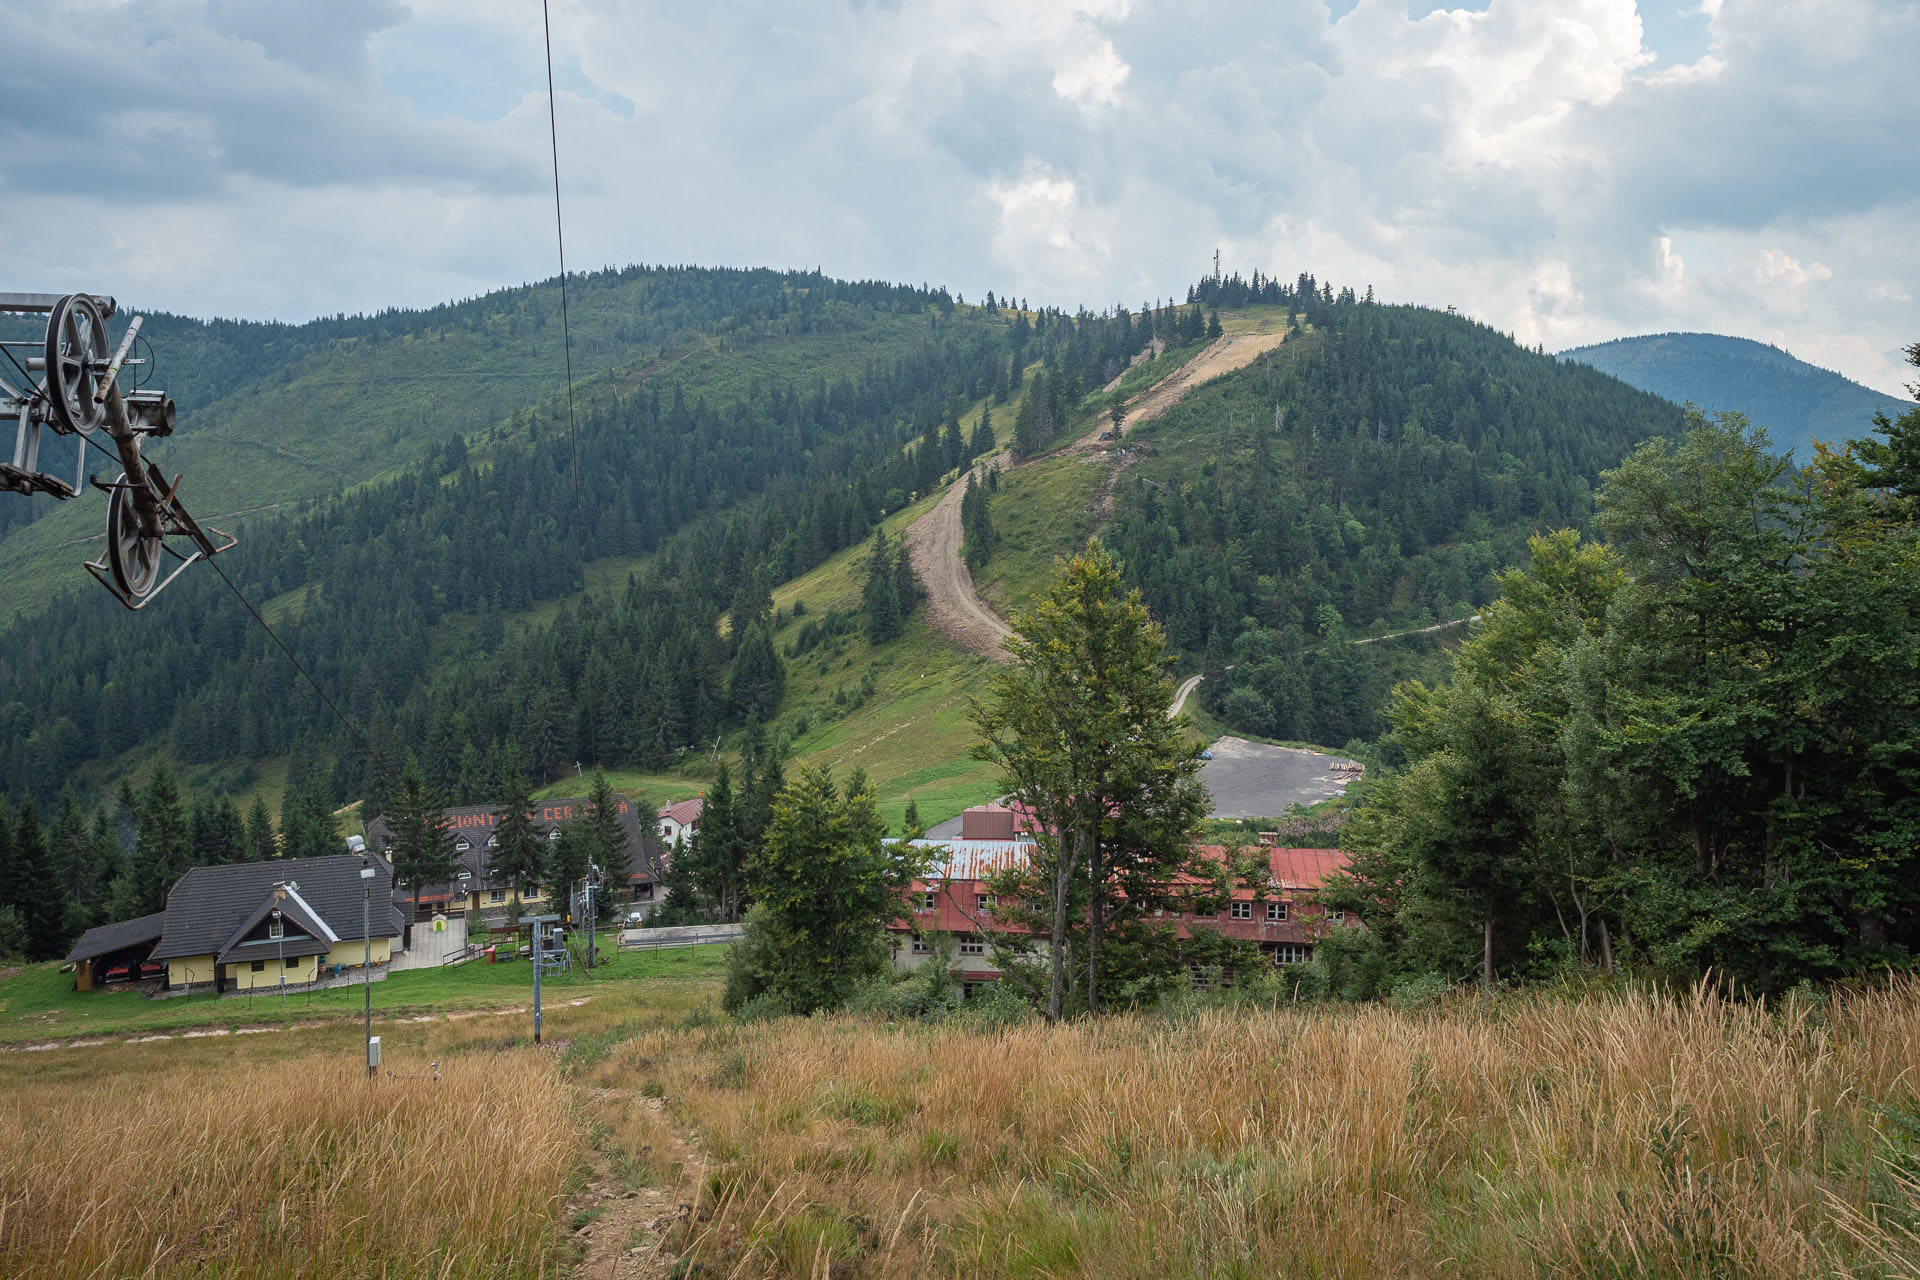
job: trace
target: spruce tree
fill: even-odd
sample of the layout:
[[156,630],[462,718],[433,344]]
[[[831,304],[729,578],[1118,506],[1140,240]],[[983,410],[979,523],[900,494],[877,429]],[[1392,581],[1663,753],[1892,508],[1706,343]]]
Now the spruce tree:
[[870,644],[877,645],[885,643],[899,636],[903,628],[903,613],[896,583],[895,563],[884,528],[876,526],[869,562],[867,582],[862,596],[862,610],[865,633]]
[[[603,907],[597,914],[608,915],[617,895],[626,892],[632,871],[626,826],[621,821],[619,813],[620,796],[614,792],[604,772],[597,769],[590,787],[583,824],[591,860],[600,868],[602,891],[595,899]],[[652,814],[644,798],[636,793],[629,798],[643,830],[647,829],[645,818]]]
[[20,908],[22,900],[21,896],[29,882],[30,870],[22,861],[15,843],[15,827],[13,814],[4,796],[0,796],[0,908]]
[[976,459],[993,451],[996,443],[992,424],[991,405],[983,406],[981,418],[973,433],[969,448],[969,457]]
[[444,820],[442,799],[430,789],[417,760],[409,754],[396,789],[391,820],[393,877],[396,884],[409,893],[413,901],[412,917],[417,917],[419,894],[427,885],[451,883],[457,870],[453,833]]
[[27,928],[30,958],[48,960],[63,957],[69,941],[66,931],[70,901],[63,868],[59,866],[39,821],[35,804],[30,797],[21,810],[15,834],[15,859],[26,875],[26,882],[18,892],[19,906]]
[[243,860],[255,862],[272,860],[278,856],[278,846],[272,821],[263,797],[256,792],[246,818],[243,843]]
[[188,821],[167,760],[161,756],[139,800],[133,872],[140,914],[163,910],[169,890],[190,865]]
[[497,842],[492,850],[487,870],[490,878],[511,885],[514,905],[513,914],[517,919],[522,891],[534,889],[546,880],[547,852],[545,843],[533,831],[531,813],[533,802],[526,778],[512,752],[503,753],[502,765],[495,783],[496,823],[494,834]]
[[88,833],[85,878],[88,886],[89,924],[107,923],[120,918],[111,913],[110,906],[114,886],[126,876],[126,860],[115,825],[104,804],[97,808]]
[[342,851],[335,817],[318,778],[298,787],[290,786],[282,807],[281,824],[281,856],[290,859],[328,856]]
[[91,908],[98,900],[97,887],[91,877],[89,862],[90,838],[87,821],[70,784],[62,787],[48,837],[70,905],[70,922],[82,921],[81,930],[97,922],[89,918]]

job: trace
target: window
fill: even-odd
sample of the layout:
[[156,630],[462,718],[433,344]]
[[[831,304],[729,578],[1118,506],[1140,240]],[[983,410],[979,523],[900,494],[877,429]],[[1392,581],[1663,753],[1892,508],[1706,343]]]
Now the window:
[[269,921],[267,938],[277,940],[284,938],[284,925],[282,920],[276,916]]
[[1288,918],[1288,904],[1284,902],[1269,902],[1266,906],[1266,920],[1273,922],[1285,922]]
[[252,962],[250,967],[252,972],[263,972],[267,963],[263,960],[257,960]]
[[470,843],[466,838],[462,837],[455,842],[455,848],[457,852],[467,852],[471,847]]
[[561,833],[560,828],[556,827],[550,831],[548,838],[549,842],[557,842],[560,838]]
[[913,936],[911,950],[913,954],[922,955],[929,954],[931,949],[927,939],[923,936],[917,934]]
[[1235,919],[1252,919],[1253,905],[1252,901],[1241,901],[1237,900],[1231,903],[1231,917]]
[[913,906],[915,911],[931,911],[935,909],[935,891],[929,890],[911,895],[913,899]]
[[495,903],[503,903],[506,899],[506,890],[497,888],[490,891],[490,902]]
[[493,836],[489,836],[486,842],[486,846],[490,848],[498,847],[498,839],[497,834]]
[[298,958],[289,957],[284,959],[283,964],[285,968],[292,969],[297,968],[300,962]]
[[1298,944],[1279,944],[1274,951],[1274,963],[1278,966],[1310,963],[1312,956],[1312,947]]
[[1218,910],[1217,906],[1210,907],[1202,906],[1196,906],[1193,913],[1195,917],[1200,919],[1213,918],[1218,915]]
[[990,911],[996,903],[994,895],[982,893],[976,895],[976,912],[983,913]]
[[967,955],[984,955],[987,949],[985,940],[977,935],[961,935],[958,948],[960,954]]
[[1344,923],[1345,919],[1345,911],[1340,909],[1331,909],[1326,912],[1326,920],[1330,923]]

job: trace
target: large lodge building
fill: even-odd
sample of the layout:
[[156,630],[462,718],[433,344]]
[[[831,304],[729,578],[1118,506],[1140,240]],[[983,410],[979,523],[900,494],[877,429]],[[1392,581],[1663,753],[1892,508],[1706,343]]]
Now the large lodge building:
[[[554,898],[554,885],[515,885],[489,876],[492,849],[497,845],[498,810],[489,806],[464,806],[441,811],[452,832],[458,869],[454,882],[422,887],[416,906],[412,893],[400,892],[395,899],[417,920],[426,921],[436,914],[453,915],[505,910],[518,890],[524,914],[535,914]],[[616,888],[617,901],[643,910],[656,900],[666,871],[660,844],[651,829],[653,823],[641,824],[628,797],[617,797],[621,825],[627,836],[627,881]],[[530,813],[536,837],[557,842],[562,827],[585,816],[590,805],[586,798],[556,799],[537,801]],[[367,823],[368,844],[390,861],[394,834],[384,815]]]
[[[968,989],[1001,976],[991,962],[988,938],[994,905],[988,882],[994,874],[1024,862],[1035,846],[1015,811],[998,806],[983,806],[965,811],[958,839],[910,841],[914,847],[935,850],[936,864],[924,878],[914,881],[908,892],[908,912],[888,924],[897,966],[914,968],[929,956],[941,935],[954,938],[958,973]],[[1327,875],[1348,865],[1347,855],[1339,850],[1281,847],[1265,832],[1259,841],[1270,871],[1264,884],[1239,883],[1220,910],[1210,914],[1182,913],[1171,920],[1182,938],[1204,929],[1254,943],[1276,966],[1311,962],[1316,945],[1334,929],[1351,926],[1343,913],[1324,908],[1317,894]],[[1225,860],[1224,846],[1199,846],[1202,855]]]

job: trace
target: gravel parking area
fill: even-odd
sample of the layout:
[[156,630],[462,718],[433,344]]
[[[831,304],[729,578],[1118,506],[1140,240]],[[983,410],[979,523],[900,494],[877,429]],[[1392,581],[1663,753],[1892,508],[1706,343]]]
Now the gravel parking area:
[[1347,784],[1347,775],[1337,774],[1330,767],[1346,758],[1225,737],[1211,744],[1213,759],[1203,764],[1199,776],[1214,799],[1210,816],[1221,818],[1280,817],[1292,804],[1309,805],[1342,795]]

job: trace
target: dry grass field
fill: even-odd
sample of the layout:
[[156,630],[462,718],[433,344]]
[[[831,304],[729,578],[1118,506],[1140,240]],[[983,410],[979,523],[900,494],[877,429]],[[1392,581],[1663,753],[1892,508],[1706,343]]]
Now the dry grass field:
[[663,1095],[704,1139],[710,1167],[701,1208],[669,1243],[715,1275],[870,1276],[1908,1276],[1920,1274],[1920,985],[1773,1012],[1712,996],[1461,999],[1413,1013],[1383,1007],[1204,1011],[1183,1018],[1121,1018],[1054,1029],[1031,1023],[997,1031],[860,1024],[846,1018],[641,1034],[612,1053],[591,1078]]
[[652,977],[601,983],[593,1001],[552,1011],[546,1048],[533,1049],[517,1015],[385,1027],[393,1076],[370,1088],[354,1063],[359,1027],[343,1022],[283,1034],[0,1054],[0,1274],[15,1276],[703,1276],[1636,1276],[1920,1276],[1920,982],[1767,1009],[1702,993],[1670,997],[1637,991],[1444,999],[1424,1007],[1203,1008],[1069,1025],[883,1024],[847,1016],[737,1025],[712,1009],[713,972],[692,980]]

